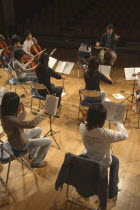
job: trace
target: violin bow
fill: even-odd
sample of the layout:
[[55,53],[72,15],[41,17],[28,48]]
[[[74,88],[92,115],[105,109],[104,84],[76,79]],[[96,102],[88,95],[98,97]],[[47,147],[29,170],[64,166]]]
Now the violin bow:
[[52,50],[49,56],[52,56],[56,50],[56,48]]

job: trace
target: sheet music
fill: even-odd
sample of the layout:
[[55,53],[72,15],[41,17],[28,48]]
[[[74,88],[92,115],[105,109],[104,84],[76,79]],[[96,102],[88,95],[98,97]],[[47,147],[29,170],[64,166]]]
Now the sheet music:
[[107,115],[106,120],[112,122],[123,122],[124,120],[125,113],[126,109],[126,105],[124,104],[119,103],[111,102],[104,101],[103,104],[105,107],[107,111]]
[[57,61],[58,60],[52,57],[49,57],[49,63],[48,64],[50,68],[54,68],[53,67]]
[[55,70],[55,71],[59,73],[63,73],[66,62],[60,61],[59,61],[57,66]]
[[59,61],[57,66],[55,70],[55,71],[59,73],[70,74],[71,71],[74,65],[75,64],[71,62],[67,62]]
[[115,94],[112,94],[113,97],[114,95],[114,98],[119,99],[123,99],[125,97],[119,93]]
[[66,62],[63,72],[65,74],[70,74],[72,69],[74,65],[74,63],[70,62]]
[[88,47],[90,46],[84,43],[81,43],[80,48],[79,46],[79,51],[90,52],[91,52],[91,47]]
[[111,66],[103,65],[99,65],[99,71],[106,76],[109,75],[110,75]]
[[138,80],[138,76],[133,76],[131,75],[139,72],[140,72],[140,67],[134,67],[136,68],[132,67],[130,68],[124,68],[125,75],[125,79],[128,80]]
[[55,116],[56,115],[58,103],[59,97],[58,97],[51,95],[47,95],[46,98],[46,102],[44,107],[47,111],[47,113],[51,116]]

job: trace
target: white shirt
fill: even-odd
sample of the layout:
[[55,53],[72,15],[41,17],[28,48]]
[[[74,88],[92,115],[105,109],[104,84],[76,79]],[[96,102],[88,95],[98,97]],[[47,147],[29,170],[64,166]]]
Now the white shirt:
[[31,51],[30,50],[32,45],[34,44],[33,40],[25,40],[23,44],[23,45],[22,49],[26,52],[30,54],[31,54]]
[[117,126],[117,130],[119,131],[115,131],[108,129],[101,128],[95,129],[91,129],[93,130],[88,131],[86,127],[86,124],[82,123],[80,125],[80,132],[82,136],[84,145],[87,151],[86,155],[90,158],[96,161],[98,161],[107,165],[108,166],[111,164],[112,160],[110,151],[110,147],[111,143],[113,143],[124,140],[128,138],[128,135],[126,130],[123,125],[124,124],[119,123]]

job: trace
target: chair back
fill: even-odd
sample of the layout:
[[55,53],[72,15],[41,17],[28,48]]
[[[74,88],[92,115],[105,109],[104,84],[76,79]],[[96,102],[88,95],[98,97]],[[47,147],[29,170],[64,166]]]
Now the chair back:
[[105,107],[107,111],[107,115],[106,120],[110,122],[119,123],[119,122],[123,123],[124,121],[126,109],[126,105],[121,103],[117,103],[113,102],[103,101],[102,103]]
[[40,90],[46,89],[49,94],[50,94],[46,86],[42,84],[38,83],[31,82],[29,83],[31,88],[33,89]]

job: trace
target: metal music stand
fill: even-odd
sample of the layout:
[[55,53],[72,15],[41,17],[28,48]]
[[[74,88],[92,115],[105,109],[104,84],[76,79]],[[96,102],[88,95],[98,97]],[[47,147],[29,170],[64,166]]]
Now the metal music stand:
[[56,140],[55,136],[53,135],[55,134],[60,132],[61,131],[57,131],[57,132],[52,129],[52,116],[50,115],[48,115],[50,120],[50,129],[44,136],[44,137],[51,136],[52,136],[52,137],[54,140],[59,150],[60,148],[60,147]]
[[[120,103],[124,103],[126,100],[130,102],[131,103],[133,103],[134,98],[134,94],[136,82],[137,80],[135,78],[129,79],[126,78],[126,80],[133,80],[134,82],[133,81],[133,86],[132,93],[125,99]],[[134,72],[133,72],[135,75],[136,71],[135,66],[134,68]],[[132,99],[131,100],[128,98],[132,97]]]

